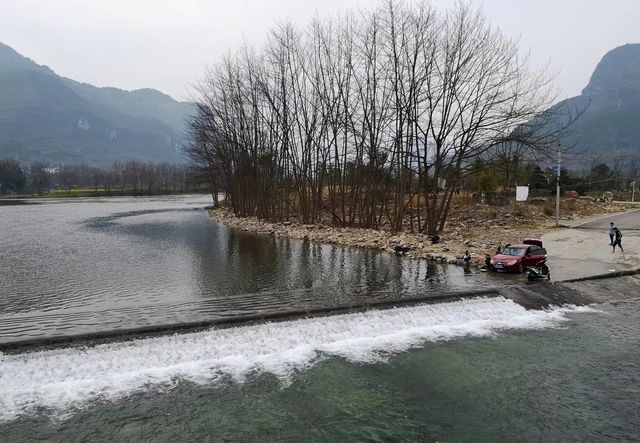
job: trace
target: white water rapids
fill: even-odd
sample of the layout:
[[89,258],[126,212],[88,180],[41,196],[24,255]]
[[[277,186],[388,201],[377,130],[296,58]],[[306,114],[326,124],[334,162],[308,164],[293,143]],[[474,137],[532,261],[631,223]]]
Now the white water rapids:
[[143,389],[171,386],[179,380],[187,380],[197,383],[213,383],[222,377],[229,376],[240,383],[248,375],[262,372],[271,373],[285,380],[289,379],[295,370],[303,369],[328,356],[342,357],[352,362],[365,363],[380,361],[388,354],[402,352],[425,343],[447,340],[465,336],[487,336],[506,329],[537,329],[557,326],[567,320],[566,312],[588,309],[567,307],[542,311],[528,310],[506,298],[482,298],[448,303],[382,310],[230,328],[104,344],[91,347],[67,348],[20,354],[0,354],[0,421],[10,421],[43,408],[55,414],[62,414],[87,405],[94,400],[114,400]]

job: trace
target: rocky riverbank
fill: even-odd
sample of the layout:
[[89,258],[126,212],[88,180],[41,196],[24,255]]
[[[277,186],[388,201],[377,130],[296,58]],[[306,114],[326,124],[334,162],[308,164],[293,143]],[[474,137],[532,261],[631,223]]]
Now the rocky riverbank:
[[[518,242],[527,237],[537,238],[554,229],[554,217],[544,213],[543,209],[533,205],[522,206],[514,213],[513,208],[495,207],[484,205],[474,205],[459,208],[455,208],[439,243],[433,244],[429,236],[419,233],[403,232],[395,233],[385,230],[335,227],[323,224],[308,225],[295,222],[272,223],[252,217],[240,218],[225,208],[210,210],[211,217],[217,222],[243,231],[295,239],[307,239],[316,243],[335,244],[384,251],[415,259],[427,259],[450,263],[458,263],[467,249],[477,263],[483,262],[485,254],[493,254],[499,245]],[[574,208],[563,220],[573,220],[599,213],[608,213],[624,211],[626,206],[599,205],[587,207],[583,205]]]

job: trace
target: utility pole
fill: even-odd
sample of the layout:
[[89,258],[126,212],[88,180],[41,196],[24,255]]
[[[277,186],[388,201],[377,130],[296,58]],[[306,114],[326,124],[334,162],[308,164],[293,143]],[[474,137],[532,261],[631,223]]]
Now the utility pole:
[[635,180],[631,182],[632,188],[632,200],[630,201],[634,202],[635,200],[635,190],[636,182]]
[[558,144],[558,157],[557,161],[556,180],[556,215],[555,226],[559,228],[560,210],[560,173],[561,165],[561,146],[562,145]]

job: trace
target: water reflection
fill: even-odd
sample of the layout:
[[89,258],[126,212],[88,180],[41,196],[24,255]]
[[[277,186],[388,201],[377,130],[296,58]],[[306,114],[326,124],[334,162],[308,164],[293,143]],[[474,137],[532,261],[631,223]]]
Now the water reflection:
[[115,198],[96,201],[1,207],[0,213],[0,340],[8,341],[16,338],[91,332],[102,329],[128,328],[275,310],[354,303],[369,299],[409,296],[444,290],[470,288],[480,285],[473,276],[464,277],[459,269],[448,273],[445,265],[430,262],[406,260],[390,254],[253,234],[230,229],[212,222],[203,209],[211,200],[203,197],[176,198]]

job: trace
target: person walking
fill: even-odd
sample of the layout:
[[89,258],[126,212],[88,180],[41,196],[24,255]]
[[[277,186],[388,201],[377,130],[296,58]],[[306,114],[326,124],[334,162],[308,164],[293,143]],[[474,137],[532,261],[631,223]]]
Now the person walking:
[[613,222],[611,222],[610,225],[609,231],[610,241],[610,245],[612,245],[614,244],[615,236],[615,232],[616,228]]
[[621,243],[622,234],[620,230],[616,227],[614,227],[615,231],[615,235],[614,233],[615,238],[613,244],[613,248],[612,252],[616,252],[615,251],[616,244],[620,248],[621,252],[624,252]]

